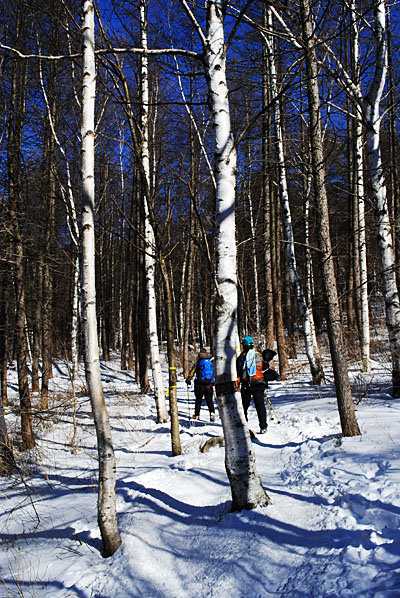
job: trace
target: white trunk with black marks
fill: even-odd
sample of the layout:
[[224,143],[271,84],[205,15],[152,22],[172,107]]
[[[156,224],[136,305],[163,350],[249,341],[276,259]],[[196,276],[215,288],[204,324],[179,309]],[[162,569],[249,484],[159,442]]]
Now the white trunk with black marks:
[[368,94],[364,100],[363,108],[366,127],[366,142],[372,192],[375,202],[378,236],[378,242],[380,250],[383,288],[386,310],[386,318],[392,357],[392,394],[395,398],[400,396],[400,311],[399,296],[396,283],[396,268],[386,188],[382,165],[380,141],[380,103],[386,79],[387,69],[387,52],[385,2],[381,0],[375,6],[375,22],[374,33],[377,51],[375,76]]
[[72,375],[73,381],[78,374],[79,364],[79,339],[78,335],[79,317],[79,257],[77,256],[74,262],[73,288],[72,291],[72,312],[71,335],[71,339]]
[[[313,262],[310,241],[310,194],[312,185],[311,174],[310,172],[307,176],[306,187],[306,198],[304,206],[304,222],[305,256],[305,270],[306,274],[305,289],[305,294],[308,305],[312,305],[312,300],[314,292]],[[315,342],[314,351],[316,355],[320,356],[320,352],[315,329],[315,324],[312,309],[310,312],[310,324],[312,331],[313,344]]]
[[[67,191],[60,182],[62,196],[66,207],[67,223],[73,245],[76,247],[78,254],[79,244],[79,227],[77,217],[69,163],[66,153],[58,137],[55,127],[54,121],[50,107],[46,90],[43,80],[42,70],[40,65],[39,72],[41,86],[46,106],[51,132],[55,142],[65,161],[65,166],[67,181]],[[79,360],[79,341],[78,337],[79,315],[79,256],[77,255],[74,263],[72,297],[71,346],[72,362],[72,376],[74,380],[78,372]]]
[[0,478],[7,476],[14,470],[16,464],[15,463],[13,452],[13,447],[8,435],[3,403],[3,399],[4,398],[0,397]]
[[[290,281],[294,291],[302,324],[306,352],[314,384],[322,384],[325,380],[321,362],[321,357],[317,348],[317,343],[311,310],[308,305],[297,269],[295,252],[293,228],[292,224],[284,152],[283,133],[280,104],[279,100],[274,102],[273,115],[277,148],[281,203],[286,245],[286,259],[289,273]],[[268,57],[272,97],[278,97],[276,66],[272,35],[266,36],[267,53]],[[272,16],[269,12],[269,20],[270,30],[272,30]]]
[[215,309],[214,350],[215,354],[214,363],[217,398],[225,439],[225,464],[232,491],[232,509],[253,508],[258,505],[266,505],[269,501],[255,468],[255,459],[240,397],[236,382],[237,296],[235,220],[236,151],[231,130],[230,115],[225,69],[224,18],[225,3],[220,0],[207,0],[207,27],[204,54],[206,65],[206,73],[215,134],[216,220],[216,245],[217,277],[219,292],[216,300]]
[[251,247],[252,265],[253,270],[254,290],[254,309],[255,323],[256,333],[259,334],[260,330],[260,314],[259,293],[258,280],[257,269],[256,246],[256,235],[253,211],[253,206],[250,188],[251,181],[249,179],[248,186],[249,184],[248,195],[249,218],[252,241]]
[[82,116],[82,227],[81,239],[82,261],[82,325],[84,334],[86,379],[96,428],[99,464],[98,499],[98,520],[103,543],[103,556],[111,556],[117,549],[121,542],[118,528],[116,512],[116,464],[111,435],[111,429],[101,383],[96,314],[95,265],[95,240],[94,217],[95,208],[94,161],[94,123],[96,84],[96,75],[94,45],[94,9],[92,0],[82,0],[83,26],[82,31],[83,53]]
[[[361,349],[362,371],[369,373],[370,369],[370,335],[368,289],[367,256],[365,220],[364,183],[363,136],[363,128],[361,108],[357,105],[355,107],[355,175],[356,179],[355,184],[358,222],[357,239],[359,258],[360,284],[361,322]],[[354,66],[354,72],[355,82],[361,95],[360,74],[359,41],[358,21],[357,18],[355,1],[352,0],[350,6],[350,13],[352,32],[352,59]]]
[[364,189],[364,173],[362,121],[357,112],[356,133],[356,181],[358,216],[358,232],[357,239],[358,243],[360,274],[360,291],[361,313],[361,349],[362,371],[370,373],[370,331],[369,312],[368,289],[367,255],[366,236],[365,210]]
[[[184,300],[185,294],[183,291],[180,295],[179,306],[179,310],[177,318],[177,329],[179,339],[181,340],[183,339],[184,329],[185,302]],[[184,257],[182,266],[181,287],[182,290],[185,289],[186,273],[188,260],[189,250],[189,242],[188,240],[185,246]],[[183,346],[182,349],[183,352]]]
[[[168,412],[165,397],[163,380],[161,367],[157,326],[157,315],[155,289],[155,260],[153,256],[156,252],[154,234],[150,221],[149,211],[145,195],[143,199],[145,219],[145,244],[146,248],[145,257],[146,286],[150,351],[154,391],[157,413],[157,423],[163,423],[168,421]],[[142,118],[141,125],[142,133],[141,156],[144,174],[147,179],[147,188],[151,189],[149,148],[149,101],[148,78],[148,62],[147,55],[143,54],[141,58],[141,86]],[[143,49],[147,49],[147,27],[145,1],[141,0],[140,7],[141,29],[141,40]]]

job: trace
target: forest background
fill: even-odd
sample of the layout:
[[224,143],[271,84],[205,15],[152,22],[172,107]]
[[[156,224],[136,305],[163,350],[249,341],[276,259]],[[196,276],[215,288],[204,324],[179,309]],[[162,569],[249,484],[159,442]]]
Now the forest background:
[[[134,370],[143,393],[150,391],[148,360],[151,344],[168,341],[170,391],[175,388],[171,371],[178,367],[186,377],[192,356],[188,347],[215,346],[215,297],[221,299],[221,242],[218,209],[221,167],[214,157],[219,122],[207,64],[212,8],[221,13],[225,28],[224,66],[227,79],[232,146],[237,155],[232,239],[236,239],[233,273],[238,300],[236,346],[241,335],[250,332],[262,345],[277,348],[282,381],[299,338],[304,335],[314,383],[324,382],[315,339],[328,333],[338,396],[348,400],[344,371],[347,360],[360,358],[367,373],[371,353],[386,351],[392,356],[393,397],[400,394],[400,309],[397,289],[399,256],[398,99],[398,13],[395,2],[295,2],[282,4],[261,2],[207,2],[205,6],[180,2],[98,2],[95,8],[96,95],[94,179],[96,183],[94,220],[97,329],[102,358],[107,362],[115,350],[121,355],[121,367]],[[34,447],[33,419],[38,422],[48,410],[48,392],[54,358],[68,359],[72,374],[84,349],[85,316],[79,317],[79,261],[83,271],[82,241],[86,228],[82,206],[82,81],[87,74],[82,61],[81,9],[92,3],[53,0],[46,2],[8,2],[1,15],[1,183],[0,352],[2,408],[7,405],[7,364],[17,359],[21,407],[21,449]],[[386,320],[390,347],[378,345],[371,330]],[[33,410],[30,397],[39,391],[41,401]],[[0,432],[7,437],[3,416]],[[150,311],[152,287],[155,310]],[[155,386],[155,357],[151,355]],[[357,433],[355,421],[348,434]],[[178,346],[178,362],[172,353]]]

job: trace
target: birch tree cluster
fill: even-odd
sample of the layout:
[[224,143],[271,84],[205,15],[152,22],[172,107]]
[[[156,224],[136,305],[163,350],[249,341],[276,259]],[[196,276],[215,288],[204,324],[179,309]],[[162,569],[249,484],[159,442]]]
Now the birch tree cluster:
[[[285,379],[291,359],[304,350],[315,385],[326,381],[320,353],[329,344],[343,432],[358,435],[347,372],[348,360],[358,361],[363,372],[370,372],[370,359],[384,352],[390,361],[393,397],[400,397],[399,220],[400,216],[398,87],[399,73],[398,42],[400,14],[396,2],[376,0],[346,2],[297,0],[281,4],[259,0],[191,2],[184,0],[99,1],[93,5],[95,89],[94,130],[82,129],[82,82],[87,74],[82,39],[84,4],[76,0],[8,1],[0,18],[0,202],[0,349],[1,395],[0,427],[3,470],[13,466],[12,450],[4,424],[8,369],[17,363],[21,412],[21,447],[33,449],[35,420],[48,409],[49,384],[55,359],[68,359],[73,377],[87,350],[85,338],[84,234],[93,226],[95,323],[100,357],[106,361],[118,354],[122,369],[132,369],[143,393],[154,390],[159,422],[172,418],[177,431],[176,375],[187,375],[196,348],[205,345],[214,351],[221,402],[238,393],[233,385],[235,350],[242,335],[251,334],[264,346],[277,349],[280,378]],[[94,154],[93,171],[93,222],[86,222],[87,190],[82,192],[83,142],[91,134]],[[170,373],[168,381],[162,379],[160,351],[166,355]],[[171,398],[169,415],[165,405],[166,383]],[[171,448],[176,455],[181,449],[175,435]]]

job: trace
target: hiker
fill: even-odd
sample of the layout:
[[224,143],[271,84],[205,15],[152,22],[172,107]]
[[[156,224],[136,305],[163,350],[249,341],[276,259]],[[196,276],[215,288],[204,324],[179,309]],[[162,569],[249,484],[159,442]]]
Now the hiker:
[[268,363],[276,353],[268,349],[263,352],[268,359],[264,359],[262,354],[254,350],[254,339],[250,336],[245,336],[242,341],[242,352],[237,359],[237,373],[240,383],[242,400],[246,421],[248,421],[247,413],[252,397],[257,412],[260,428],[260,434],[266,433],[267,429],[267,417],[264,396],[265,391],[268,386],[268,376],[273,376],[268,372],[276,373],[268,368]]
[[187,378],[185,383],[189,386],[194,375],[196,376],[194,381],[195,403],[195,412],[191,419],[199,419],[200,411],[203,399],[205,399],[210,415],[210,421],[215,422],[215,410],[213,402],[213,386],[214,382],[213,373],[213,364],[205,348],[201,348],[197,360],[193,365]]

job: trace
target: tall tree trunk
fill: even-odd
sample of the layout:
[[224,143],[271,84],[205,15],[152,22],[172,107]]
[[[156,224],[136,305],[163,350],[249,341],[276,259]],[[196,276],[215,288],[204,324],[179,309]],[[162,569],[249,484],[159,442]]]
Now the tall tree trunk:
[[[271,229],[271,204],[272,198],[271,175],[271,111],[265,111],[265,108],[268,104],[270,100],[269,77],[268,56],[265,44],[263,44],[262,51],[262,101],[263,105],[262,126],[262,191],[264,220],[263,225],[264,231],[263,238],[264,254],[265,312],[265,335],[266,347],[273,349],[275,340],[275,332],[273,300],[272,279]],[[263,4],[263,26],[266,31],[268,26],[267,15],[267,6]]]
[[9,332],[8,319],[7,283],[9,276],[9,268],[7,264],[1,278],[0,310],[0,359],[1,391],[0,395],[3,407],[8,405],[7,380],[7,367],[8,361],[7,357],[8,345],[7,341]]
[[[52,336],[53,288],[52,273],[50,265],[52,258],[52,249],[54,236],[55,222],[55,203],[56,181],[55,146],[53,135],[49,131],[48,148],[48,158],[45,162],[47,170],[46,191],[45,203],[44,208],[47,215],[47,223],[43,251],[43,261],[42,278],[43,282],[42,303],[42,382],[41,389],[40,408],[44,410],[48,409],[48,405],[49,383],[52,376],[52,363],[53,347]],[[55,74],[53,72],[50,77],[51,99],[51,112],[52,122],[55,123],[56,100],[55,96],[56,88]]]
[[303,38],[303,43],[305,50],[310,138],[312,158],[315,199],[319,216],[318,229],[322,263],[323,282],[327,304],[328,318],[328,330],[338,407],[342,430],[344,436],[354,436],[360,434],[355,414],[347,368],[346,353],[342,331],[340,310],[330,236],[330,227],[325,178],[325,163],[323,147],[317,64],[315,49],[315,40],[310,9],[310,0],[300,0]]
[[[297,269],[294,241],[286,171],[280,103],[278,99],[274,105],[274,115],[276,142],[277,146],[280,189],[285,237],[286,256],[289,275],[291,284],[294,290],[301,320],[307,357],[309,362],[313,383],[319,385],[325,381],[320,355],[318,351],[312,312],[308,305]],[[271,82],[271,91],[274,98],[278,98],[277,74],[275,60],[275,55],[272,36],[268,35],[266,39],[268,52]],[[270,17],[269,24],[272,32],[272,17]]]
[[[393,211],[393,232],[394,252],[396,264],[400,264],[400,196],[399,155],[398,133],[396,127],[397,110],[396,87],[394,73],[392,35],[391,30],[390,8],[387,15],[388,53],[388,67],[389,89],[389,103],[388,118],[390,146],[390,169]],[[396,273],[398,289],[400,290],[399,272]]]
[[[356,103],[355,108],[355,124],[354,128],[355,132],[355,165],[355,193],[357,212],[357,253],[359,260],[360,294],[360,304],[361,312],[360,316],[361,330],[361,349],[362,371],[366,372],[370,372],[370,336],[369,313],[366,234],[364,190],[364,171],[363,148],[363,128],[361,108]],[[352,43],[352,60],[354,72],[353,77],[361,94],[360,71],[359,42],[358,24],[356,14],[355,0],[351,0],[350,9],[350,15],[352,31],[351,39]]]
[[[70,341],[71,347],[72,369],[71,375],[74,380],[78,372],[79,354],[79,339],[78,335],[79,323],[79,229],[78,223],[69,162],[65,151],[59,140],[56,130],[55,118],[57,111],[54,102],[50,103],[44,84],[41,63],[39,63],[39,72],[41,87],[47,110],[48,121],[50,132],[55,144],[62,155],[64,159],[65,169],[67,181],[67,189],[59,181],[61,193],[66,210],[67,226],[70,234],[72,245],[73,283],[71,297],[72,312],[71,331],[71,337]],[[55,94],[56,80],[53,83],[53,94]]]
[[[150,221],[147,204],[145,195],[143,199],[145,220],[145,257],[144,262],[146,279],[147,313],[152,373],[153,377],[154,394],[157,412],[157,423],[163,423],[169,420],[166,404],[160,358],[157,324],[157,315],[155,289],[155,248],[154,233]],[[147,55],[143,54],[141,58],[141,106],[142,110],[141,129],[142,136],[141,151],[141,157],[144,175],[147,179],[147,187],[151,189],[149,150],[149,121],[150,117],[149,106],[148,69],[148,62]],[[140,0],[141,36],[142,48],[147,50],[147,31],[146,0]]]
[[207,81],[215,135],[216,215],[216,253],[217,293],[214,310],[214,367],[217,399],[225,440],[225,465],[231,488],[233,510],[249,509],[269,503],[269,498],[264,489],[255,467],[255,458],[244,413],[237,381],[236,365],[237,327],[237,291],[236,256],[235,223],[236,148],[234,144],[231,130],[229,105],[225,71],[226,55],[224,36],[224,22],[226,2],[219,0],[207,0],[206,34],[203,33],[185,0],[180,0],[196,29],[204,48],[205,73]]
[[9,475],[14,469],[16,464],[15,463],[12,443],[8,435],[7,430],[2,397],[0,397],[0,478]]
[[386,80],[387,64],[386,21],[385,13],[386,9],[384,0],[378,0],[374,12],[375,21],[374,32],[376,47],[376,63],[374,78],[369,91],[363,102],[364,121],[366,129],[366,142],[372,193],[374,198],[377,221],[378,241],[380,252],[382,277],[386,311],[386,318],[392,358],[392,397],[400,398],[400,310],[399,295],[396,282],[396,266],[393,249],[392,232],[389,213],[386,188],[381,157],[380,134],[381,117],[380,112],[380,103]]
[[[28,378],[27,357],[28,351],[26,331],[25,280],[24,263],[25,259],[22,230],[22,192],[21,187],[22,133],[25,104],[25,84],[26,66],[22,61],[16,60],[13,73],[11,93],[10,112],[8,123],[7,158],[8,163],[9,195],[10,208],[9,212],[14,256],[14,268],[13,273],[16,311],[15,328],[16,350],[18,382],[21,410],[21,422],[22,450],[28,450],[35,446],[32,421],[32,411],[31,398]],[[22,41],[24,38],[26,25],[23,17],[19,12],[16,30]]]
[[[252,191],[252,164],[250,140],[247,140],[246,155],[246,178],[243,184],[244,200],[247,205],[251,239],[250,252],[251,259],[252,281],[251,286],[254,290],[254,301],[248,310],[254,327],[254,331],[257,337],[259,336],[261,329],[259,293],[258,276],[257,259],[256,244],[257,239],[256,224],[254,217],[254,213]],[[246,101],[246,117],[247,125],[249,122],[249,108]]]
[[136,372],[139,380],[141,394],[151,393],[152,390],[149,379],[148,358],[148,311],[146,293],[146,281],[145,258],[146,245],[145,242],[145,207],[142,201],[142,194],[145,193],[147,179],[141,182],[139,170],[137,168],[137,229],[139,232],[137,235],[137,247],[140,248],[136,253],[136,302],[135,313],[136,323],[134,331],[134,340],[136,363]]
[[282,304],[281,270],[280,249],[280,219],[278,198],[274,187],[271,191],[271,259],[272,281],[273,305],[274,312],[275,332],[279,363],[279,372],[281,380],[285,380],[287,371],[289,367],[283,321]]
[[32,392],[39,392],[40,388],[39,365],[41,349],[41,331],[42,329],[41,324],[42,304],[41,300],[42,278],[42,258],[40,255],[37,261],[36,275],[37,289],[38,289],[34,307],[32,329],[33,329],[32,338],[32,349],[31,382],[31,388]]
[[[195,228],[195,216],[194,207],[196,199],[196,179],[195,175],[196,169],[195,161],[194,132],[192,119],[190,119],[189,130],[190,158],[189,190],[190,198],[190,210],[188,240],[188,249],[185,257],[186,275],[182,289],[182,295],[185,295],[185,299],[182,303],[184,308],[182,342],[182,359],[183,375],[185,379],[188,376],[190,367],[189,360],[189,340],[191,328],[193,325],[193,300],[194,278],[195,248],[194,242]],[[193,91],[193,76],[190,79],[190,102],[194,102]],[[201,306],[199,312],[201,315]]]
[[97,438],[99,464],[98,499],[98,519],[103,545],[103,557],[112,556],[121,543],[118,527],[116,509],[116,462],[112,443],[111,428],[104,398],[101,382],[96,311],[95,264],[95,237],[94,222],[95,200],[94,173],[94,150],[96,74],[94,47],[94,10],[92,0],[82,0],[83,27],[82,31],[83,53],[82,116],[82,227],[81,234],[82,256],[82,319],[85,347],[85,372],[95,423]]
[[[189,358],[189,339],[191,330],[191,326],[193,318],[193,288],[195,252],[193,237],[194,230],[193,223],[193,219],[194,215],[192,206],[191,206],[189,226],[189,233],[188,246],[185,271],[186,275],[182,289],[182,294],[186,294],[183,302],[184,316],[182,342],[182,359],[183,375],[185,379],[188,376],[190,367]],[[201,315],[201,306],[199,311]],[[185,288],[185,293],[183,292]]]
[[[129,87],[117,55],[115,55],[115,67],[118,72],[122,87],[121,95],[126,103],[125,107],[130,131],[133,143],[132,148],[135,154],[136,161],[136,165],[140,173],[142,185],[151,226],[153,230],[154,238],[154,245],[157,251],[158,259],[164,286],[166,315],[167,323],[167,349],[169,365],[169,395],[171,426],[171,432],[172,454],[175,456],[181,454],[181,445],[179,433],[179,425],[177,399],[176,370],[176,350],[174,336],[174,310],[171,285],[166,260],[163,254],[163,247],[159,236],[156,219],[154,214],[152,197],[148,178],[142,162],[141,147],[141,141],[137,132],[137,126],[131,106],[130,98]],[[109,44],[103,28],[102,32],[105,38],[106,43]]]

